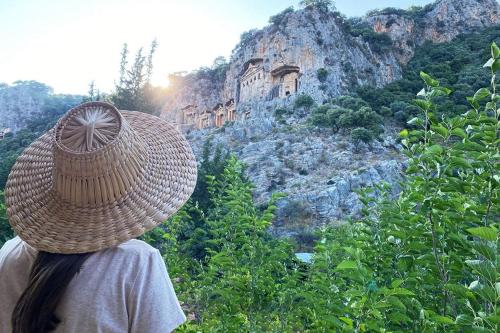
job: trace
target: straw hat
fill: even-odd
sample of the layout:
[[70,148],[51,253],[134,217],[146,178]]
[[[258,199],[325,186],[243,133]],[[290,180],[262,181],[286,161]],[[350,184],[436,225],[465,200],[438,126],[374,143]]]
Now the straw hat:
[[155,116],[135,111],[119,111],[111,104],[100,102],[89,102],[76,107],[67,112],[54,127],[35,141],[19,156],[10,173],[5,190],[5,197],[9,222],[17,234],[30,245],[38,250],[55,253],[79,253],[96,251],[113,246],[138,236],[153,228],[174,214],[189,198],[195,187],[197,175],[196,161],[188,142],[173,126]]

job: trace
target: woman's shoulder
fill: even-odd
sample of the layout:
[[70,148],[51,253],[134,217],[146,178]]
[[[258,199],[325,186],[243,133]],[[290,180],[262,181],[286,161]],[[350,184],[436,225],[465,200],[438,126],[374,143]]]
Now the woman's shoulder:
[[104,253],[109,253],[114,255],[118,254],[119,255],[125,255],[129,257],[132,256],[147,256],[158,253],[157,249],[145,242],[137,239],[131,239],[114,247],[101,251]]
[[142,241],[136,239],[132,239],[116,246],[95,252],[86,262],[87,267],[93,267],[92,271],[97,269],[109,272],[112,271],[120,272],[116,275],[123,275],[125,271],[136,272],[150,262],[154,262],[162,260],[161,255],[157,249]]
[[37,252],[35,249],[30,246],[18,236],[15,237],[7,241],[3,245],[0,250],[0,257],[17,256],[25,253],[29,255],[34,258]]

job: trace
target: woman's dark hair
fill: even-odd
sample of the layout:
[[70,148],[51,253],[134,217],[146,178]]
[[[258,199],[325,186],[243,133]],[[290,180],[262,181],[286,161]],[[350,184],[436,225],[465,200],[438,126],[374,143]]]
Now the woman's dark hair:
[[12,318],[12,323],[13,333],[42,333],[49,332],[55,329],[60,322],[55,313],[56,308],[62,297],[68,285],[73,278],[79,271],[84,263],[91,253],[75,254],[55,254],[40,251],[37,256],[30,273],[28,285],[18,301],[13,311]]

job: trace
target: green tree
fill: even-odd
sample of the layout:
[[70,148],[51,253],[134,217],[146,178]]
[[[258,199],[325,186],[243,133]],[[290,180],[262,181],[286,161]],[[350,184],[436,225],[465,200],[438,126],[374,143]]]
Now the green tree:
[[360,142],[368,143],[373,140],[372,132],[369,130],[365,128],[361,127],[356,127],[358,128],[354,128],[351,132],[351,138],[355,144],[355,145],[359,145]]
[[3,191],[0,191],[0,249],[4,244],[5,242],[13,237],[14,237],[14,233],[10,226],[8,222],[5,204],[4,201],[4,195]]
[[153,57],[157,47],[157,42],[153,39],[149,52],[147,56],[143,55],[143,48],[140,48],[135,55],[134,61],[127,70],[128,58],[128,45],[124,44],[121,54],[120,69],[120,76],[118,84],[115,87],[115,92],[111,95],[111,99],[117,108],[125,110],[137,110],[149,113],[153,113],[157,110],[154,104],[154,91],[150,81],[153,70]]
[[308,110],[315,104],[314,99],[310,96],[306,94],[301,94],[295,98],[294,105],[294,109],[304,109]]
[[310,7],[317,8],[324,11],[333,10],[331,11],[335,10],[335,8],[334,1],[330,0],[301,0],[299,4],[303,7],[305,8]]
[[318,80],[322,83],[324,83],[325,82],[327,78],[329,73],[327,72],[329,71],[324,68],[319,68],[316,73]]
[[[276,207],[273,202],[280,196],[275,195],[263,212],[259,213],[252,199],[252,184],[241,177],[243,166],[233,155],[229,160],[221,179],[212,178],[209,192],[214,202],[208,218],[209,229],[212,236],[210,254],[205,273],[200,283],[200,301],[205,308],[201,321],[201,327],[205,327],[209,331],[242,331],[257,332],[266,331],[281,324],[279,315],[273,309],[279,299],[275,298],[279,290],[274,282],[278,279],[286,279],[288,272],[293,266],[291,246],[285,242],[273,239],[266,235],[266,231],[272,221]],[[276,325],[271,318],[263,319],[270,314],[276,317]]]
[[[206,173],[207,185],[205,193],[210,202],[205,211],[191,201],[161,229],[146,235],[146,239],[161,247],[171,271],[178,279],[176,288],[194,320],[179,328],[180,332],[489,332],[498,332],[500,283],[498,250],[500,205],[498,194],[499,182],[499,120],[496,74],[500,68],[500,49],[493,43],[490,60],[485,65],[493,76],[490,87],[478,89],[468,100],[469,108],[464,114],[440,118],[436,116],[436,101],[443,102],[452,91],[422,71],[420,77],[426,84],[413,102],[420,112],[409,122],[410,128],[401,131],[401,142],[408,159],[399,194],[393,193],[389,186],[383,183],[359,192],[363,204],[362,217],[337,227],[329,226],[320,231],[311,263],[301,263],[294,256],[292,243],[286,239],[275,239],[267,231],[273,220],[280,194],[274,194],[263,210],[256,207],[252,195],[253,186],[244,175],[244,165],[232,155],[217,176]],[[326,117],[330,111],[338,109],[351,110],[337,105],[323,105],[316,114]],[[204,257],[196,257],[187,249],[195,249],[194,242],[203,244]],[[198,219],[204,220],[204,225],[196,225]]]

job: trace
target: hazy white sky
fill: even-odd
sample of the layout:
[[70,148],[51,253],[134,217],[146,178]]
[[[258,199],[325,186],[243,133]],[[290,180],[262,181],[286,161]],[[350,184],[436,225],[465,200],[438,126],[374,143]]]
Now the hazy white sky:
[[[0,82],[11,83],[16,80],[36,80],[52,86],[57,93],[86,93],[90,81],[95,80],[97,88],[109,92],[118,76],[120,53],[123,43],[128,43],[132,56],[140,46],[147,48],[155,37],[159,44],[155,57],[153,83],[157,85],[167,85],[167,73],[195,69],[201,66],[209,66],[215,57],[222,55],[228,57],[243,31],[266,25],[269,17],[292,5],[297,9],[299,0],[5,0],[0,0]],[[432,0],[336,0],[336,7],[347,16],[360,16],[372,8],[397,7],[406,8],[412,5],[424,5]]]

